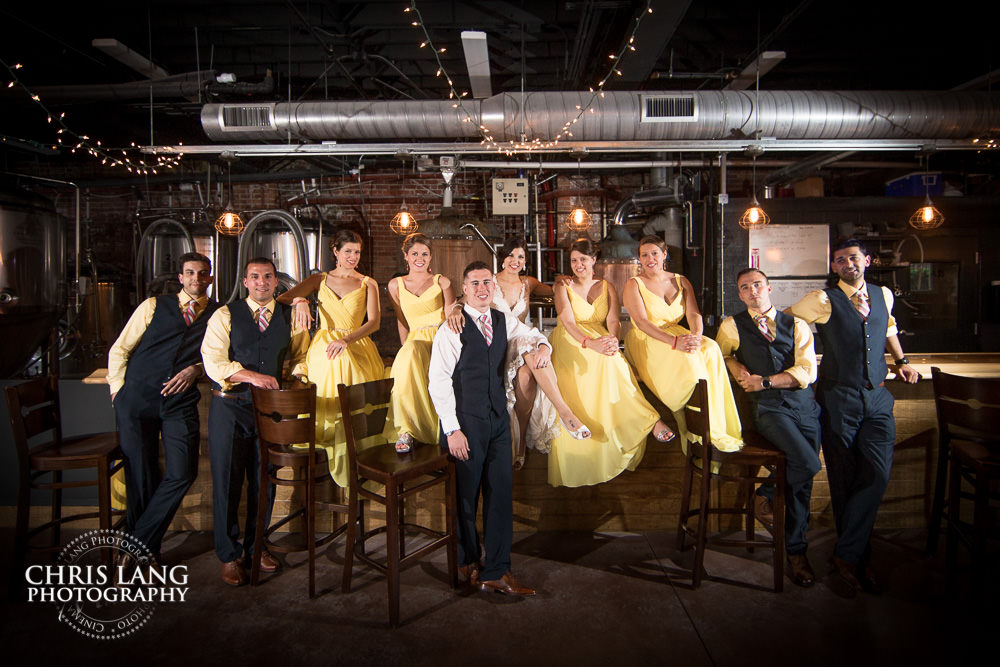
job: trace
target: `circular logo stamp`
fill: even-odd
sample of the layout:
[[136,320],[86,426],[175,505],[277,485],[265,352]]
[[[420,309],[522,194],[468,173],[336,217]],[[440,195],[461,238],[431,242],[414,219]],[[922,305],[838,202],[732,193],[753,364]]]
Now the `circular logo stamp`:
[[145,544],[123,531],[100,529],[86,532],[73,540],[63,549],[55,565],[31,565],[25,572],[29,602],[53,602],[58,607],[58,619],[82,634],[97,639],[108,640],[130,635],[143,626],[154,613],[157,601],[183,601],[187,588],[187,574],[184,565],[172,568],[153,565],[153,556]]

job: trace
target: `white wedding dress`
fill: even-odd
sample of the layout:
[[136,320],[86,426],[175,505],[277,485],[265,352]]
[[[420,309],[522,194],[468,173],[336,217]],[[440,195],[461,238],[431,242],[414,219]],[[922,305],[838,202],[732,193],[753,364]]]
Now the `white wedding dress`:
[[[527,427],[526,446],[547,454],[551,449],[550,443],[561,431],[562,425],[554,406],[542,390],[538,388]],[[515,397],[514,384],[517,372],[524,363],[522,355],[535,349],[534,343],[522,337],[516,337],[508,341],[506,356],[506,380],[505,385],[510,424],[514,459],[516,458],[518,446],[521,436],[514,410]],[[526,282],[521,280],[521,289],[517,300],[512,307],[508,305],[498,281],[494,280],[495,289],[493,307],[507,314],[523,320],[527,325],[531,326],[525,294],[526,290]]]

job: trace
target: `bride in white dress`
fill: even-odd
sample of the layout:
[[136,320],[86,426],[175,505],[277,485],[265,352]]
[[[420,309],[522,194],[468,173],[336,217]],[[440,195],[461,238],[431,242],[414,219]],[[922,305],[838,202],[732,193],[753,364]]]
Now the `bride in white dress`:
[[[534,358],[534,343],[517,336],[508,341],[506,357],[506,382],[507,408],[510,416],[514,469],[520,469],[524,463],[526,446],[544,453],[550,452],[550,443],[564,427],[570,435],[578,439],[590,438],[590,431],[573,413],[564,401],[551,365],[535,369]],[[530,325],[528,302],[532,293],[552,294],[552,287],[542,283],[533,277],[520,275],[526,264],[526,244],[523,238],[515,237],[506,241],[499,254],[503,269],[496,275],[493,307],[518,318]],[[460,309],[455,309],[448,319],[449,327],[459,332],[465,322]]]

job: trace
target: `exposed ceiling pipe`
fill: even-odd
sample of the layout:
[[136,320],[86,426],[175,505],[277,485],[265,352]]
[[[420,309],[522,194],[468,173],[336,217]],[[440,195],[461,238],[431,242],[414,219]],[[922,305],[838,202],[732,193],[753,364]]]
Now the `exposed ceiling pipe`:
[[674,205],[680,202],[678,197],[673,188],[666,187],[637,192],[621,200],[616,206],[613,213],[613,221],[616,226],[624,223],[625,218],[629,212],[637,208],[656,206]]
[[760,91],[758,109],[753,108],[755,97],[740,91],[699,91],[676,93],[608,92],[594,100],[587,92],[504,93],[482,100],[447,101],[319,101],[255,104],[207,104],[202,109],[202,126],[212,141],[317,141],[375,139],[382,141],[401,139],[480,138],[479,123],[499,142],[520,140],[523,127],[529,137],[554,138],[564,131],[565,122],[577,117],[580,108],[590,107],[572,127],[572,142],[754,139],[750,135],[757,129],[762,139],[940,139],[976,137],[1000,127],[1000,94],[963,91]]
[[819,154],[796,163],[791,164],[769,174],[762,183],[765,187],[785,185],[805,176],[813,173],[817,170],[854,154],[854,150],[832,154]]

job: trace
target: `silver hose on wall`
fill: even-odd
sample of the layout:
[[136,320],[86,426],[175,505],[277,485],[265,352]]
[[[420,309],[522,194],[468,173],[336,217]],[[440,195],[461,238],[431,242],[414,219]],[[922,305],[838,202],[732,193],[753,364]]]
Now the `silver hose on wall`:
[[[141,235],[135,260],[136,294],[139,300],[144,299],[144,283],[143,266],[146,254],[150,251],[149,240],[155,230],[162,226],[173,226],[178,228],[186,239],[188,247],[187,252],[195,252],[195,246],[194,239],[187,227],[176,220],[169,218],[160,218],[148,226]],[[183,267],[177,267],[179,271]]]

